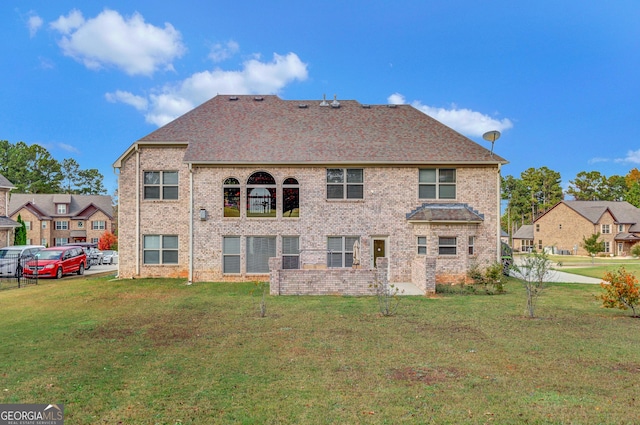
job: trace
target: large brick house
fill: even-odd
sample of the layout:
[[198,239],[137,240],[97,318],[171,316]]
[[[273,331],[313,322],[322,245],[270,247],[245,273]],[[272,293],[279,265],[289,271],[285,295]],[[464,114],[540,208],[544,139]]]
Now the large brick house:
[[[464,279],[471,263],[488,264],[499,260],[499,240],[500,167],[507,161],[409,105],[365,105],[355,101],[292,101],[273,96],[217,96],[132,144],[113,164],[119,172],[119,277],[184,277],[191,281],[245,281],[271,278],[271,293],[360,293],[366,285],[366,271],[373,270],[379,258],[384,258],[390,282],[409,282],[419,278],[429,280],[425,292],[435,288],[435,281],[456,283]],[[274,288],[274,273],[282,271],[301,285],[294,292]],[[360,289],[348,288],[358,280],[363,285]],[[313,286],[325,284],[324,291]],[[305,271],[316,273],[314,280]]]
[[578,255],[589,255],[582,246],[583,240],[599,232],[604,243],[604,250],[603,254],[621,256],[629,255],[632,246],[640,240],[640,210],[627,202],[605,201],[561,201],[544,214],[536,219],[533,225],[533,244],[536,250],[541,251],[548,247]]
[[113,231],[113,213],[112,198],[107,195],[44,194],[27,194],[13,193],[9,202],[9,216],[15,220],[20,215],[27,228],[27,243],[48,246],[57,246],[69,243],[84,242],[90,242],[97,243],[100,237],[106,230]]
[[0,173],[0,248],[11,245],[13,245],[13,240],[15,228],[19,227],[19,224],[8,216],[9,192],[14,188],[13,184]]

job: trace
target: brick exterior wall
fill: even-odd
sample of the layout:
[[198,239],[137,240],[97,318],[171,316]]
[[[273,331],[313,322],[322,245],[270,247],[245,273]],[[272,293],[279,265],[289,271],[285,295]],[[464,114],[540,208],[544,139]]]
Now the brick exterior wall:
[[[589,255],[582,246],[583,238],[587,238],[598,232],[602,233],[601,224],[609,224],[610,233],[601,235],[600,239],[609,243],[610,249],[609,254],[615,254],[617,250],[617,245],[614,238],[618,232],[612,216],[608,212],[601,217],[596,225],[564,204],[560,203],[537,220],[534,225],[534,247],[538,251],[547,247],[554,247],[558,249],[567,250],[573,254],[582,255]],[[629,244],[625,244],[622,251],[628,254]]]
[[[457,199],[451,202],[468,204],[484,216],[484,223],[466,225],[458,224],[408,223],[405,215],[427,201],[418,199],[418,167],[377,167],[352,166],[364,169],[364,200],[326,200],[326,167],[284,167],[280,166],[244,167],[205,166],[193,168],[193,217],[189,217],[190,188],[190,171],[182,161],[184,150],[179,147],[141,147],[139,153],[134,151],[122,160],[119,179],[119,277],[189,276],[189,241],[190,221],[193,220],[193,281],[231,281],[268,280],[270,276],[246,273],[246,236],[276,236],[277,257],[282,255],[281,236],[300,236],[300,249],[311,252],[321,252],[324,258],[328,236],[360,236],[362,269],[372,268],[374,239],[384,239],[389,263],[389,281],[394,282],[411,282],[417,250],[417,236],[428,237],[428,254],[435,258],[435,275],[438,282],[457,283],[464,277],[471,261],[489,265],[497,260],[498,192],[497,167],[457,167]],[[246,181],[255,171],[265,171],[273,176],[277,184],[277,214],[275,218],[246,218]],[[178,265],[163,266],[142,264],[142,235],[179,235]],[[142,199],[142,172],[179,170],[179,199],[174,201],[146,201]],[[222,236],[241,236],[240,274],[226,275],[222,273]],[[241,183],[241,213],[239,218],[223,217],[223,181],[229,177],[236,177]],[[300,186],[300,216],[296,218],[282,217],[282,182],[289,177],[297,179]],[[457,237],[457,255],[438,255],[438,236]],[[468,256],[468,236],[475,236],[475,255]],[[207,210],[207,220],[199,220],[200,208]],[[139,210],[136,200],[139,195]]]
[[[9,191],[5,189],[0,189],[0,216],[6,216],[8,212],[7,213],[8,205],[8,197],[7,195]],[[10,245],[12,241],[10,240],[13,235],[13,229],[0,229],[0,248]]]

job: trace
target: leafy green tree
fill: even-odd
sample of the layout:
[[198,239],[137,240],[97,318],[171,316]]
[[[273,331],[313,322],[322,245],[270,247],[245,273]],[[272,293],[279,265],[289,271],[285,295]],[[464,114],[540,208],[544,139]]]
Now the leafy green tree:
[[22,141],[12,145],[9,141],[0,141],[0,173],[16,186],[15,193],[59,193],[64,192],[82,194],[101,194],[106,193],[102,182],[104,177],[95,169],[82,170],[74,159],[64,159],[61,165],[44,147],[36,144],[28,145]]
[[520,222],[520,224],[531,224],[537,216],[547,211],[556,204],[563,199],[560,174],[546,167],[542,167],[538,169],[530,168],[521,173],[521,178],[518,179],[511,176],[507,176],[502,179],[502,199],[509,200],[506,213],[510,218],[506,220],[503,216],[503,221],[510,221],[505,227],[511,229],[515,226],[512,225],[513,221]]
[[20,213],[17,218],[17,222],[21,225],[15,229],[14,241],[14,245],[26,245],[27,237],[27,231],[25,222],[22,219]]
[[601,192],[606,183],[606,177],[597,171],[592,171],[588,172],[582,171],[577,174],[575,179],[570,181],[570,186],[567,190],[567,194],[571,195],[577,200],[587,201],[600,200],[601,196]]
[[602,190],[600,198],[601,200],[612,201],[625,201],[625,195],[628,189],[625,177],[618,175],[614,175],[605,179],[605,185]]
[[624,200],[636,207],[640,208],[640,182],[636,181],[633,181],[627,191],[626,191]]
[[582,246],[589,254],[592,258],[592,264],[594,261],[594,256],[598,253],[604,251],[604,241],[600,240],[601,234],[598,232],[587,238],[583,236],[583,241]]

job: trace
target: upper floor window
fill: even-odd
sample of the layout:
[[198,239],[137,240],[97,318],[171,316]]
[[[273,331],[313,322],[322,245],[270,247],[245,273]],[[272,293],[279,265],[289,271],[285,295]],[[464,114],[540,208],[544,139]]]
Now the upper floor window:
[[106,228],[106,221],[92,221],[92,230],[105,230]]
[[456,169],[442,169],[432,168],[430,169],[419,169],[419,199],[456,199]]
[[240,217],[240,183],[238,179],[231,177],[225,180],[223,189],[224,209],[224,217]]
[[624,224],[618,224],[618,232],[624,232]]
[[31,230],[31,221],[24,221],[26,230],[28,231]]
[[84,222],[82,221],[78,221],[77,224],[78,229],[83,229],[84,227]]
[[67,205],[65,204],[56,204],[57,206],[57,214],[66,214],[67,212]]
[[69,225],[68,221],[55,221],[55,229],[58,230],[67,230],[69,229]]
[[282,193],[283,201],[283,217],[299,217],[299,186],[298,181],[294,178],[286,178],[283,183]]
[[247,182],[247,217],[276,217],[276,185],[275,180],[268,172],[256,172],[250,176]]
[[607,234],[611,233],[610,230],[610,225],[608,224],[602,224],[601,227],[601,233],[603,234]]
[[47,227],[47,222],[45,221],[43,221],[41,225],[42,229],[46,229]]
[[178,199],[178,171],[148,171],[144,173],[144,199]]
[[363,169],[339,169],[335,168],[326,170],[327,180],[327,199],[363,199],[364,192]]
[[536,232],[539,232],[540,230],[540,224],[536,224],[535,227]]

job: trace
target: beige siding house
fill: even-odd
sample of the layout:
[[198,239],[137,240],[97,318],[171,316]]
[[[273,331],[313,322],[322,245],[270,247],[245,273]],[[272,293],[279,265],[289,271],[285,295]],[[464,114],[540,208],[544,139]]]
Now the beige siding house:
[[582,246],[583,238],[587,238],[596,233],[600,233],[604,244],[604,255],[625,256],[629,255],[631,247],[640,240],[640,210],[627,202],[603,201],[561,201],[535,221],[533,225],[533,241],[535,249],[539,251],[549,247],[579,255],[589,255]]
[[17,222],[9,217],[8,210],[10,192],[15,186],[0,173],[0,248],[11,245],[13,245],[15,227],[16,228],[20,226]]
[[[356,101],[292,101],[273,96],[218,96],[132,144],[113,164],[119,172],[119,277],[124,278],[151,277],[185,277],[189,282],[271,280],[271,293],[365,293],[375,270],[383,267],[389,282],[421,281],[425,293],[433,290],[436,282],[459,283],[472,263],[488,264],[499,260],[499,222],[500,168],[506,160],[408,105],[363,105]],[[285,287],[286,281],[297,282],[295,289]]]
[[84,242],[90,242],[97,243],[100,237],[107,230],[113,232],[113,209],[111,196],[105,195],[38,194],[19,194],[15,193],[11,195],[9,206],[10,218],[17,219],[19,214],[27,226],[27,243],[48,246],[57,246],[69,243]]

